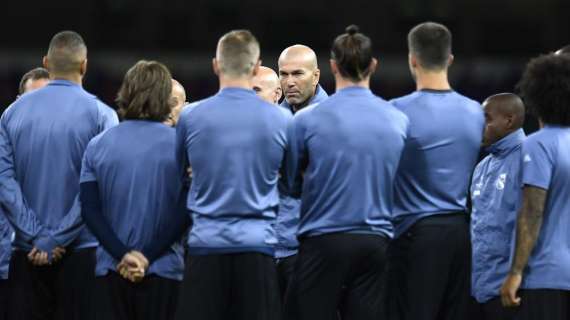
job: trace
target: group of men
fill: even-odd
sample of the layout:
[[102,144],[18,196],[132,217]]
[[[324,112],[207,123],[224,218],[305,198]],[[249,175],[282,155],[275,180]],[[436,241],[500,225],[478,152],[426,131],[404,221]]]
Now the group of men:
[[[406,141],[400,148],[395,141],[367,145],[368,153],[354,137],[366,141],[369,119],[359,118],[359,101],[345,88],[365,86],[376,66],[376,59],[358,57],[370,64],[354,67],[367,76],[351,81],[343,68],[344,58],[333,52],[331,63],[339,91],[330,97],[319,84],[320,72],[315,52],[305,44],[287,47],[278,58],[278,72],[260,65],[260,49],[256,39],[247,31],[233,31],[220,38],[212,68],[220,80],[220,93],[184,107],[186,98],[183,86],[172,79],[172,96],[177,105],[164,125],[176,126],[176,156],[184,183],[189,185],[189,192],[183,196],[193,224],[187,234],[187,256],[184,272],[177,277],[180,288],[176,319],[424,319],[463,319],[475,315],[483,319],[566,319],[570,313],[570,201],[570,47],[531,60],[519,84],[521,97],[507,92],[491,96],[482,105],[452,90],[447,71],[453,60],[450,31],[441,24],[427,22],[414,27],[408,35],[409,65],[417,91],[389,102],[396,110],[390,118],[400,126]],[[88,319],[97,307],[95,269],[102,248],[83,223],[78,187],[84,150],[91,139],[119,122],[116,112],[80,87],[87,68],[87,49],[79,34],[64,31],[53,38],[44,61],[45,68],[33,69],[22,78],[18,97],[2,116],[0,132],[0,264],[0,319]],[[366,278],[353,277],[352,264],[337,289],[314,291],[345,266],[330,256],[361,249],[362,234],[390,239],[389,246],[378,242],[385,267]],[[139,248],[130,248],[116,270],[141,291],[146,278],[155,276]],[[357,101],[344,120],[317,108],[332,101]],[[377,209],[389,211],[390,221],[379,220],[377,211],[364,218],[370,229],[345,226],[352,216]],[[525,107],[540,119],[541,129],[527,138],[523,130]],[[384,152],[394,153],[384,168],[374,167],[374,159]],[[355,43],[355,30],[346,32],[347,47]],[[365,54],[370,46],[361,36],[359,47]],[[481,145],[489,154],[477,164]],[[360,187],[353,177],[370,176]],[[335,158],[334,166],[322,159],[324,154]],[[381,287],[371,292],[365,283]],[[370,261],[354,262],[364,268]],[[360,157],[347,156],[351,149]],[[378,185],[394,186],[380,191]],[[361,311],[344,312],[354,306]]]

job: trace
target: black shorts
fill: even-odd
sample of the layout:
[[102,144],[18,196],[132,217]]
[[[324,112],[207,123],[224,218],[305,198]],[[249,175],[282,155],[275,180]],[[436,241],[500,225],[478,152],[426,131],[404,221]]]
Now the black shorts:
[[94,311],[94,319],[101,320],[172,320],[176,311],[180,281],[173,280],[151,275],[146,277],[139,283],[133,283],[123,278],[115,272],[110,272],[105,276],[96,278],[96,292],[94,295],[94,304],[96,307]]
[[385,237],[379,235],[336,233],[301,239],[293,277],[285,301],[284,312],[286,320],[328,320],[337,319],[338,315],[343,319],[384,319],[385,305],[385,285],[387,249],[389,240]]
[[541,319],[548,320],[565,320],[570,319],[570,291],[547,289],[523,289],[518,292],[521,299],[521,303],[519,307],[513,308],[516,320],[530,320]]
[[9,291],[9,284],[8,280],[4,280],[0,279],[0,320],[5,320],[6,318],[9,305],[8,303]]
[[13,251],[10,264],[10,272],[9,276],[10,290],[8,319],[13,320],[47,319],[78,320],[91,319],[92,313],[91,305],[95,276],[95,247],[76,250],[69,250],[60,261],[51,266],[34,267],[28,260],[26,252],[18,250]]
[[503,307],[501,301],[501,297],[496,297],[484,303],[480,303],[473,299],[473,304],[471,305],[470,314],[468,320],[515,320],[515,317],[517,308],[511,308]]
[[281,315],[281,306],[275,265],[273,257],[259,253],[238,253],[234,254],[196,255],[189,255],[186,263],[184,280],[182,284],[176,317],[177,320],[279,320]]
[[424,218],[417,222],[407,231],[392,242],[389,251],[390,260],[389,275],[389,291],[392,298],[390,302],[390,318],[406,320],[448,320],[465,319],[469,316],[471,303],[470,290],[470,269],[471,253],[468,216],[464,213],[438,215]]
[[291,282],[292,277],[294,272],[294,267],[297,255],[296,254],[284,258],[280,258],[276,260],[277,273],[279,286],[279,290],[281,295],[281,299],[284,300],[287,289]]

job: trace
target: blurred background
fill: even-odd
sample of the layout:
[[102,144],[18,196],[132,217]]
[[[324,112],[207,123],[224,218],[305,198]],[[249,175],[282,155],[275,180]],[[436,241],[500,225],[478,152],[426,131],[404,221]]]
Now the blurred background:
[[[527,61],[537,55],[554,51],[570,42],[570,0],[502,0],[498,1],[482,0],[400,0],[371,1],[353,0],[335,1],[329,0],[279,1],[247,0],[83,0],[47,1],[11,1],[3,3],[0,25],[0,105],[3,110],[16,98],[19,79],[27,71],[40,65],[52,36],[59,31],[69,29],[79,32],[85,39],[89,52],[89,67],[84,87],[111,106],[126,70],[140,59],[154,59],[165,63],[186,89],[189,102],[214,94],[218,88],[217,80],[211,69],[211,61],[218,38],[230,29],[249,28],[261,43],[263,64],[276,69],[278,54],[287,46],[298,43],[312,47],[318,53],[322,86],[331,94],[335,89],[328,64],[329,48],[335,36],[343,32],[346,26],[353,23],[360,26],[361,31],[372,38],[376,55],[380,60],[380,67],[372,81],[372,91],[388,100],[414,90],[414,84],[408,72],[406,38],[409,29],[418,23],[429,20],[444,23],[452,31],[455,62],[450,71],[451,83],[455,90],[479,101],[494,93],[513,90]],[[526,127],[532,130],[536,125],[531,119]]]

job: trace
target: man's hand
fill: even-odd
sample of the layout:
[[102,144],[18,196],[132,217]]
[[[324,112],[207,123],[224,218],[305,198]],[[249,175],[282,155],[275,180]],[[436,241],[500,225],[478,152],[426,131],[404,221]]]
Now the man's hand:
[[35,247],[28,253],[28,260],[35,266],[41,266],[50,265],[53,263],[57,262],[62,259],[66,251],[64,247],[56,247],[52,252],[52,260],[49,259],[49,254]]
[[521,298],[517,296],[517,292],[521,284],[522,280],[522,275],[519,273],[514,273],[510,272],[507,276],[500,290],[501,299],[503,307],[515,307],[520,305]]
[[144,277],[146,270],[148,269],[149,263],[145,256],[141,253],[134,250],[129,252],[122,258],[121,262],[117,265],[117,269],[120,275],[124,278],[132,282],[137,282],[141,281]]
[[66,252],[65,248],[59,246],[55,248],[54,249],[52,252],[52,262],[57,262],[62,259]]
[[48,253],[40,250],[35,247],[28,253],[27,257],[29,261],[35,266],[41,266],[48,265],[49,263],[48,257]]

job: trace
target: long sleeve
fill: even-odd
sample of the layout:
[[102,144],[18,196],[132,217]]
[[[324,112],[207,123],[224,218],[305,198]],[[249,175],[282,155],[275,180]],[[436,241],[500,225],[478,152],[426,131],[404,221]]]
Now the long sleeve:
[[124,244],[121,241],[113,231],[109,223],[102,215],[102,209],[98,185],[95,181],[80,183],[81,214],[86,224],[100,242],[104,249],[112,255],[115,259],[120,261],[129,250],[129,248]]
[[6,120],[3,116],[1,120],[0,137],[0,200],[5,216],[19,236],[31,244],[38,236],[41,232],[46,232],[37,217],[35,213],[27,204],[20,186],[16,179],[14,162],[13,147],[5,125]]

